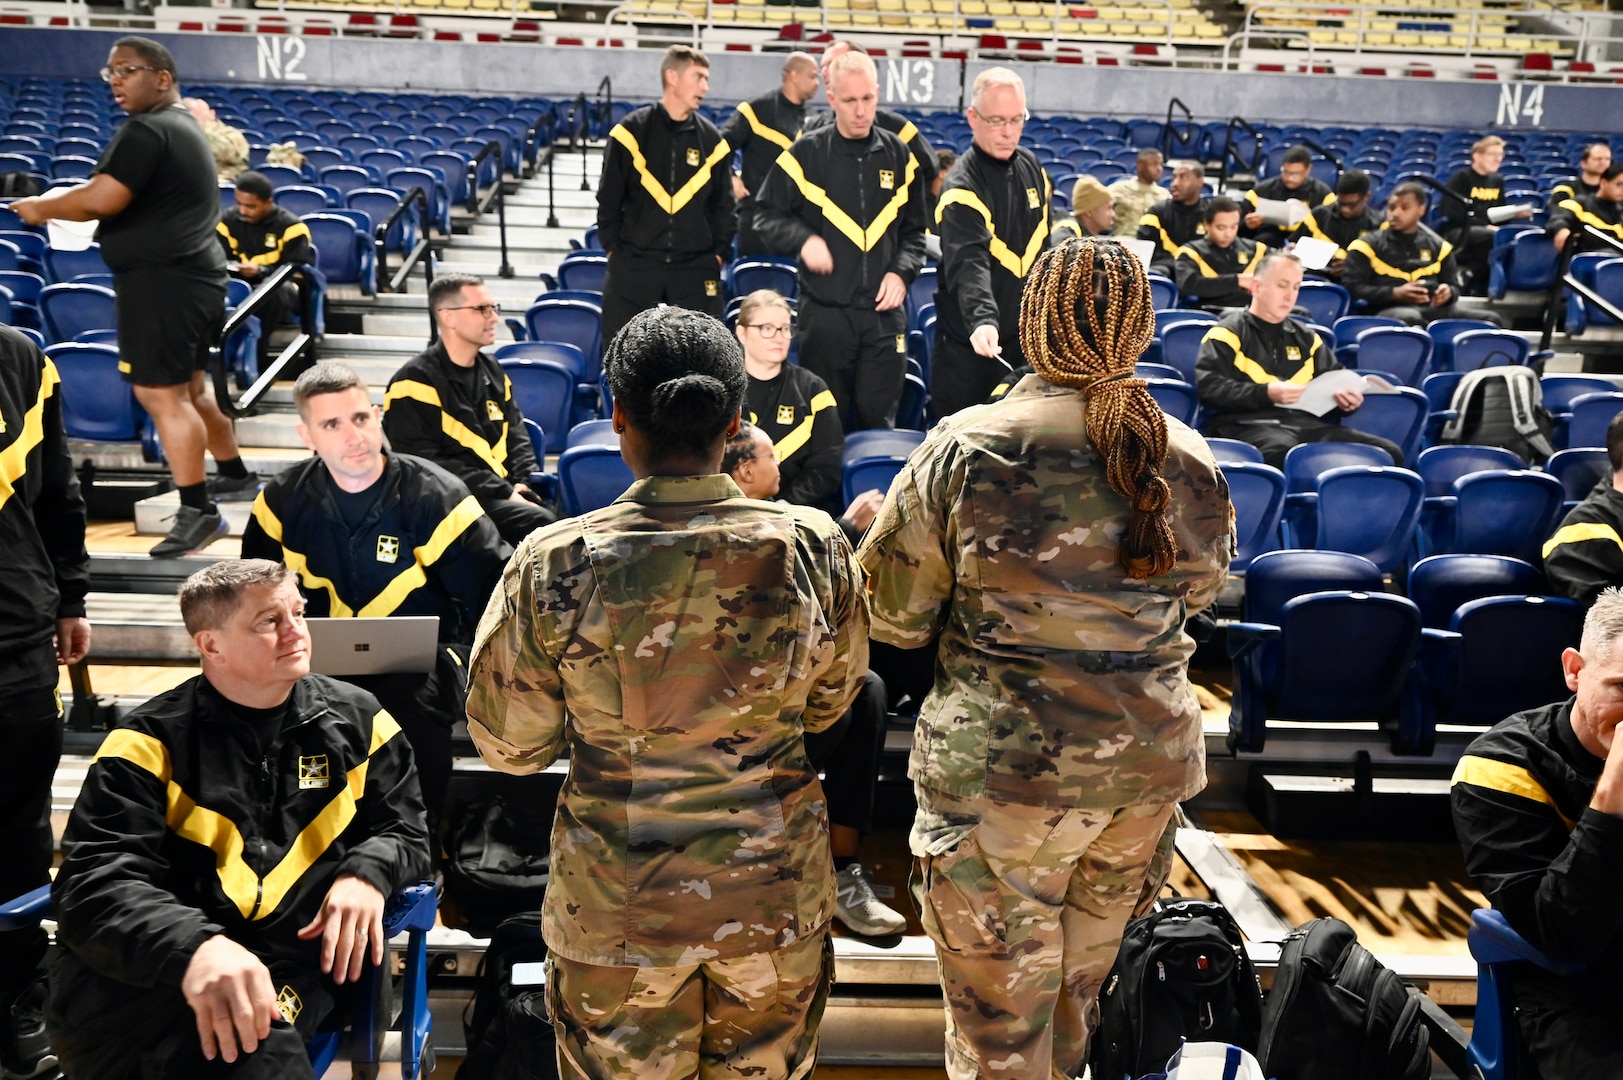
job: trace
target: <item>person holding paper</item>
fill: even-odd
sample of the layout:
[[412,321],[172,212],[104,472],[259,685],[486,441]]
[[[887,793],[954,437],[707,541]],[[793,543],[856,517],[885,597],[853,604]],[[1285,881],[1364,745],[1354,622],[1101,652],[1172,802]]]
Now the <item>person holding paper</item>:
[[1156,250],[1150,269],[1172,277],[1180,248],[1205,233],[1204,214],[1206,202],[1203,198],[1204,168],[1199,162],[1180,161],[1174,165],[1169,197],[1153,205],[1140,219],[1136,237],[1156,243]]
[[1370,176],[1362,170],[1347,170],[1337,181],[1334,202],[1314,208],[1302,224],[1302,235],[1335,244],[1337,249],[1327,267],[1315,273],[1336,281],[1340,281],[1349,245],[1366,232],[1379,229],[1381,217],[1369,207],[1371,189]]
[[1545,229],[1552,237],[1556,251],[1563,251],[1571,234],[1581,232],[1586,224],[1623,241],[1623,164],[1609,166],[1600,174],[1599,183],[1594,194],[1579,194],[1566,197],[1556,204],[1552,210]]
[[[1306,146],[1294,146],[1283,155],[1279,174],[1262,181],[1245,194],[1244,199],[1247,209],[1244,220],[1244,235],[1272,248],[1278,248],[1288,238],[1296,233],[1311,210],[1334,204],[1337,199],[1329,186],[1311,175],[1312,152]],[[1297,202],[1302,204],[1298,213],[1288,213],[1284,222],[1270,216],[1263,202],[1284,203]]]
[[1497,171],[1504,158],[1505,141],[1497,136],[1486,136],[1472,145],[1471,166],[1456,171],[1446,182],[1445,188],[1470,202],[1445,196],[1438,210],[1439,232],[1456,247],[1456,257],[1464,276],[1462,291],[1471,295],[1485,295],[1488,275],[1488,254],[1493,245],[1493,236],[1502,222],[1514,218],[1530,218],[1534,210],[1531,206],[1520,207],[1514,212],[1504,211],[1509,217],[1493,213],[1495,209],[1505,206],[1503,177]]
[[1257,241],[1239,238],[1240,207],[1234,200],[1220,196],[1207,201],[1204,216],[1205,235],[1180,247],[1174,269],[1180,294],[1195,297],[1203,308],[1220,312],[1249,305],[1255,284],[1255,273],[1269,250]]
[[1385,449],[1399,466],[1405,462],[1400,448],[1389,440],[1341,426],[1340,418],[1360,408],[1364,395],[1359,388],[1348,387],[1334,394],[1334,408],[1323,417],[1295,408],[1312,379],[1342,368],[1321,336],[1291,317],[1304,275],[1300,262],[1292,253],[1276,253],[1265,258],[1258,271],[1248,310],[1232,313],[1211,328],[1202,342],[1196,365],[1198,396],[1208,415],[1205,434],[1241,440],[1259,448],[1266,463],[1281,469],[1287,451],[1301,443],[1331,441],[1364,443]]
[[[1418,182],[1404,182],[1393,189],[1387,200],[1387,229],[1372,230],[1349,245],[1342,281],[1355,300],[1365,301],[1370,313],[1398,319],[1410,325],[1427,325],[1439,319],[1461,317],[1457,296],[1458,283],[1454,246],[1420,222],[1427,208],[1427,192]],[[1497,317],[1482,304],[1468,315],[1497,323]]]

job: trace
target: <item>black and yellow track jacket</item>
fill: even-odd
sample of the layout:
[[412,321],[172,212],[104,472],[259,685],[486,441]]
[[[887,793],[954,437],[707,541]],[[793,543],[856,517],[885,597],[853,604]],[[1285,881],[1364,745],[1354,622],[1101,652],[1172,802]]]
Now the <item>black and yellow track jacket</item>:
[[1591,225],[1602,232],[1623,241],[1623,204],[1601,200],[1592,194],[1565,198],[1555,206],[1547,220],[1545,231],[1550,234],[1564,228],[1577,233],[1586,225]]
[[[1275,381],[1303,387],[1317,376],[1341,367],[1319,334],[1291,317],[1275,325],[1246,311],[1233,313],[1212,326],[1203,338],[1196,360],[1196,387],[1199,400],[1207,412],[1208,427],[1214,433],[1232,431],[1232,425],[1265,421],[1297,426],[1316,424],[1322,419],[1298,410],[1283,408],[1270,401],[1267,387]],[[1326,419],[1334,422],[1335,413]]]
[[54,641],[58,618],[84,617],[89,580],[89,558],[85,543],[86,512],[64,432],[59,378],[56,368],[31,341],[7,326],[0,326],[0,548],[6,552],[0,575],[0,694],[55,686],[58,678]]
[[1623,819],[1589,808],[1604,762],[1583,747],[1570,725],[1574,699],[1512,715],[1474,740],[1456,765],[1451,786],[1452,815],[1471,879],[1522,937],[1554,959],[1589,964],[1587,975],[1565,979],[1523,963],[1513,976],[1519,1000],[1529,988],[1545,1003],[1565,1003],[1592,1010],[1616,1000],[1623,959],[1623,825]]
[[773,443],[780,470],[779,498],[795,504],[822,507],[838,497],[842,472],[844,435],[837,404],[825,381],[804,367],[785,363],[777,376],[767,381],[748,376],[745,410],[750,422],[762,430]]
[[313,673],[295,683],[278,737],[263,749],[253,726],[201,674],[134,709],[106,738],[89,770],[64,832],[62,865],[53,887],[61,941],[68,946],[68,962],[83,963],[108,980],[139,987],[179,986],[195,950],[208,938],[224,933],[272,967],[284,1017],[319,996],[321,940],[299,941],[296,933],[316,916],[335,877],[355,874],[387,896],[431,871],[424,808],[409,745],[394,719],[366,691]]
[[1347,255],[1347,249],[1354,241],[1367,232],[1380,229],[1384,217],[1368,207],[1359,215],[1350,219],[1343,216],[1337,204],[1333,201],[1326,205],[1316,207],[1301,224],[1301,231],[1306,235],[1334,243],[1337,247],[1336,257],[1344,260]]
[[1616,491],[1609,474],[1575,507],[1566,515],[1542,549],[1545,575],[1553,591],[1589,607],[1604,589],[1623,584],[1623,492]]
[[793,104],[779,89],[738,104],[734,113],[721,129],[722,136],[733,149],[742,151],[740,175],[751,201],[781,152],[787,149],[800,135],[805,124],[807,103]]
[[1021,146],[1007,161],[999,161],[972,144],[947,173],[935,212],[936,230],[941,239],[942,254],[936,302],[939,331],[965,346],[977,326],[996,325],[1005,362],[1017,367],[1024,362],[1019,335],[1020,300],[1026,275],[1049,244],[1051,181],[1031,151]]
[[303,265],[315,261],[309,228],[302,220],[284,208],[277,207],[259,222],[247,222],[236,209],[223,212],[216,229],[227,263],[246,263],[272,268],[287,263]]
[[1309,175],[1301,186],[1292,190],[1285,186],[1281,177],[1271,177],[1258,183],[1245,194],[1242,206],[1241,235],[1259,239],[1276,247],[1285,238],[1289,238],[1304,226],[1305,222],[1294,226],[1265,224],[1254,230],[1247,227],[1244,222],[1245,215],[1255,211],[1260,200],[1285,201],[1295,199],[1304,202],[1310,210],[1323,206],[1333,206],[1337,200],[1332,187]]
[[832,123],[806,135],[782,153],[759,193],[755,226],[768,248],[783,255],[798,255],[805,240],[814,234],[822,235],[834,259],[833,274],[813,274],[800,265],[801,298],[826,306],[873,310],[883,275],[893,271],[909,286],[924,262],[925,192],[914,157],[899,138],[875,124],[864,139],[845,139]]
[[441,341],[403,364],[391,378],[384,400],[384,430],[394,451],[430,460],[458,477],[483,506],[510,498],[516,483],[524,483],[538,468],[537,459],[512,392],[511,382],[498,362],[483,352],[477,353],[473,398],[468,396]]
[[1584,180],[1581,173],[1559,182],[1552,187],[1547,200],[1546,211],[1552,215],[1563,200],[1576,198],[1583,195],[1598,196],[1599,184],[1590,184]]
[[382,478],[383,492],[370,514],[351,534],[331,493],[332,479],[320,458],[312,458],[280,473],[258,494],[242,542],[242,556],[283,562],[297,574],[310,617],[439,616],[441,642],[467,642],[511,552],[475,498],[456,477],[426,459],[390,452]]
[[[875,113],[874,125],[897,136],[906,146],[917,164],[918,176],[927,195],[940,171],[939,163],[934,150],[926,138],[912,121],[899,114],[879,107]],[[807,119],[803,128],[803,135],[826,128],[833,128],[835,118],[832,110],[824,110]]]
[[731,147],[710,120],[696,112],[683,121],[674,121],[659,102],[633,111],[610,131],[598,194],[599,241],[609,253],[624,249],[642,256],[669,262],[682,262],[708,253],[730,259],[732,239],[736,231],[735,203],[731,180]]
[[1341,282],[1356,300],[1364,300],[1376,309],[1403,302],[1392,299],[1393,288],[1410,281],[1449,285],[1457,294],[1458,282],[1453,245],[1422,224],[1407,235],[1392,229],[1371,230],[1349,245]]
[[1201,237],[1181,247],[1174,268],[1175,277],[1180,294],[1195,297],[1204,305],[1218,307],[1242,307],[1250,304],[1250,293],[1239,284],[1239,275],[1256,274],[1269,249],[1256,241],[1238,237],[1226,248],[1218,247],[1208,237]]
[[1179,249],[1205,233],[1204,214],[1207,200],[1203,198],[1193,205],[1186,205],[1169,198],[1154,204],[1140,219],[1136,238],[1157,244],[1151,268],[1171,277]]
[[1441,233],[1448,236],[1455,236],[1468,226],[1487,226],[1491,224],[1487,216],[1488,209],[1504,204],[1504,179],[1498,171],[1483,177],[1468,166],[1455,172],[1443,186],[1474,201],[1469,210],[1462,203],[1441,195],[1434,215]]

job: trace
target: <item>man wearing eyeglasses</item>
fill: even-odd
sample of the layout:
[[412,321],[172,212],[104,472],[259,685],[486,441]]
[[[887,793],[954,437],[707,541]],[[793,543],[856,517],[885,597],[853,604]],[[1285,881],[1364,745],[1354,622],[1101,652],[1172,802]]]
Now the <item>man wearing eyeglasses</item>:
[[464,274],[443,274],[430,285],[428,299],[440,339],[401,367],[389,381],[384,404],[383,429],[395,451],[429,459],[462,480],[508,543],[517,546],[532,530],[557,519],[525,482],[538,469],[537,456],[529,438],[509,380],[499,362],[480,349],[493,344],[501,310],[481,277]]
[[1025,275],[1048,245],[1051,183],[1032,151],[1018,146],[1027,116],[1025,90],[1020,76],[1006,68],[991,68],[977,75],[967,116],[974,142],[946,176],[936,211],[936,228],[942,244],[935,343],[931,363],[931,393],[937,416],[946,416],[985,400],[1002,375],[1024,363],[1019,338],[1020,301]]
[[[252,500],[261,484],[243,465],[231,422],[219,408],[202,372],[224,317],[227,275],[224,256],[215,235],[221,214],[214,153],[199,126],[182,105],[174,59],[162,44],[138,36],[118,39],[101,74],[118,105],[129,115],[103,153],[88,184],[14,202],[11,207],[30,225],[53,219],[102,222],[97,234],[103,257],[114,273],[120,371],[155,424],[181,500],[171,531],[150,553],[157,557],[172,557],[200,549],[227,533],[215,499]],[[215,457],[217,475],[211,484],[206,478],[205,449]]]

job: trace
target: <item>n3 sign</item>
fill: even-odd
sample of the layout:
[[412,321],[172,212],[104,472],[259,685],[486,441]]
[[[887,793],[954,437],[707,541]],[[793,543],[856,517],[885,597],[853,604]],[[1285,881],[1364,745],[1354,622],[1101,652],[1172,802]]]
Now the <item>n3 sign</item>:
[[306,56],[306,43],[297,36],[263,35],[257,38],[258,77],[262,80],[306,81],[309,76],[298,68]]
[[1545,87],[1541,84],[1519,83],[1501,84],[1496,126],[1509,127],[1525,126],[1537,127],[1541,125],[1544,108],[1543,101]]
[[908,60],[904,59],[896,60],[887,60],[884,100],[888,102],[907,102],[926,104],[933,100],[935,64],[929,59]]

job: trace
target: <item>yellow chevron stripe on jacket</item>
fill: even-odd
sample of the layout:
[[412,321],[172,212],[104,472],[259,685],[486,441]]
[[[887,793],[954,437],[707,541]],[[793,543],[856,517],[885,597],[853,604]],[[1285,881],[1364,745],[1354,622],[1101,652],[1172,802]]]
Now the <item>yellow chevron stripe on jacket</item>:
[[[413,400],[439,410],[442,433],[476,455],[497,475],[505,479],[508,475],[505,466],[508,431],[504,421],[501,435],[493,446],[446,411],[437,391],[432,385],[414,380],[399,380],[389,386],[386,392],[384,405],[385,413],[395,400]],[[508,397],[512,395],[508,384]]]
[[1412,282],[1441,273],[1443,263],[1452,252],[1452,245],[1446,240],[1442,240],[1436,260],[1412,271],[1402,271],[1381,260],[1366,241],[1361,237],[1348,246],[1348,253],[1358,252],[1364,254],[1377,274],[1397,279],[1404,282]]
[[635,137],[622,125],[618,124],[610,131],[610,138],[624,146],[631,155],[633,167],[640,179],[641,184],[658,206],[668,214],[677,214],[709,182],[714,166],[731,155],[731,148],[725,139],[721,139],[693,176],[674,193],[669,193],[649,171],[646,160]]
[[[1178,249],[1177,255],[1181,257],[1187,255],[1197,266],[1204,278],[1215,278],[1220,276],[1202,257],[1196,249],[1188,244]],[[1265,245],[1258,244],[1251,258],[1246,265],[1235,273],[1241,274],[1254,274],[1267,252]]]
[[[47,358],[42,369],[40,387],[36,398],[24,414],[22,428],[13,441],[0,452],[0,509],[3,509],[15,492],[16,486],[26,472],[28,455],[42,442],[44,436],[43,417],[47,402],[61,381],[53,362]],[[5,429],[0,423],[0,432]]]
[[1542,549],[1542,557],[1547,560],[1557,548],[1564,545],[1592,541],[1608,541],[1623,549],[1623,539],[1612,526],[1602,522],[1580,522],[1560,527],[1545,543]]
[[[1323,230],[1313,215],[1309,214],[1302,223],[1313,237],[1328,242],[1335,242]],[[1334,257],[1338,259],[1345,259],[1347,254],[1346,250],[1338,245]]]
[[1277,376],[1266,370],[1261,363],[1245,354],[1240,338],[1229,328],[1214,325],[1203,338],[1203,342],[1212,341],[1228,346],[1233,352],[1233,363],[1237,369],[1255,382],[1264,385],[1279,381],[1298,386],[1306,386],[1313,377],[1314,359],[1322,345],[1321,337],[1315,332],[1308,354],[1300,368],[1288,377]]
[[1524,767],[1484,757],[1465,755],[1460,758],[1451,779],[1451,785],[1463,783],[1501,792],[1547,805],[1559,816],[1570,832],[1575,826],[1575,822],[1559,811],[1551,794]]
[[801,132],[798,128],[793,136],[788,136],[760,120],[749,102],[745,101],[737,104],[737,110],[746,120],[754,134],[775,144],[784,149],[788,149],[795,139],[799,137]]
[[1561,201],[1557,207],[1573,214],[1580,222],[1591,225],[1597,229],[1611,234],[1619,239],[1623,239],[1623,223],[1617,224],[1609,223],[1583,207],[1581,203],[1575,198],[1569,198]]
[[805,175],[800,163],[787,149],[778,157],[777,164],[794,182],[806,199],[821,210],[826,221],[864,252],[871,250],[884,236],[906,202],[910,188],[917,174],[918,161],[910,155],[904,177],[891,198],[876,214],[865,229],[861,226],[842,208],[833,202],[825,189],[810,181]]
[[1050,231],[1047,209],[1043,212],[1037,226],[1022,246],[1022,251],[1018,254],[999,236],[989,208],[978,195],[966,188],[955,188],[943,193],[937,206],[936,223],[940,224],[945,210],[952,205],[961,205],[981,216],[990,234],[989,253],[1014,276],[1023,279],[1042,252]]
[[329,803],[302,829],[277,865],[262,878],[243,860],[244,839],[237,825],[219,812],[200,806],[173,780],[169,749],[156,737],[124,728],[108,734],[94,760],[121,759],[155,777],[166,789],[166,824],[176,835],[210,849],[215,854],[216,870],[222,891],[244,917],[257,921],[274,913],[307,873],[355,818],[364,789],[371,756],[399,734],[399,724],[384,710],[373,716],[368,759],[351,768]]
[[788,458],[802,448],[809,439],[812,433],[817,413],[837,405],[831,391],[825,390],[815,395],[809,403],[808,413],[795,428],[784,434],[774,446],[776,455],[780,462]]

